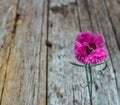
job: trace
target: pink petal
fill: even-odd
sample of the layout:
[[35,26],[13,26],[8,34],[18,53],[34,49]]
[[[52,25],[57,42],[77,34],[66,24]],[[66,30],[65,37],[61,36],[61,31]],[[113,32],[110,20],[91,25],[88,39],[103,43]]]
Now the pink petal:
[[103,48],[105,45],[105,41],[104,37],[100,34],[94,34],[94,42],[97,48]]
[[98,48],[99,49],[94,50],[86,57],[85,61],[86,63],[95,64],[100,62],[104,60],[107,56],[108,55],[106,51],[102,49]]
[[74,50],[75,58],[81,63],[85,63],[85,59],[87,55],[85,47],[78,42],[76,41],[74,45]]
[[76,40],[77,41],[83,45],[88,45],[91,41],[93,39],[93,35],[91,31],[84,31],[86,32],[82,32],[77,35]]

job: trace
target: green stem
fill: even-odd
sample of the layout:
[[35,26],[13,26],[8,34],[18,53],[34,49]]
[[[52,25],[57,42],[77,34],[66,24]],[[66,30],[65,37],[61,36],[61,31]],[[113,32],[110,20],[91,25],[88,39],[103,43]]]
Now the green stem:
[[[92,69],[90,64],[88,65],[90,78],[91,84],[91,91],[90,89],[91,94],[89,95],[91,95],[90,98],[90,99],[92,103]],[[91,105],[92,105],[93,104],[91,104]]]
[[[89,64],[86,64],[85,66],[86,74],[87,84],[89,82],[89,78],[88,74]],[[94,105],[92,103],[92,96],[91,91],[92,87],[90,90],[90,85],[88,85],[88,88],[90,100],[90,105]],[[92,84],[92,83],[91,82],[91,84]]]

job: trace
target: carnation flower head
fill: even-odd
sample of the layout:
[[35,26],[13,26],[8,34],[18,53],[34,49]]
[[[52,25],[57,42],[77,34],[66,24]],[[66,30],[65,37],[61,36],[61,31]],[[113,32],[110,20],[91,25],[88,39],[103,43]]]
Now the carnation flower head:
[[85,65],[85,63],[94,64],[98,63],[102,61],[106,58],[108,54],[107,53],[104,49],[105,45],[105,40],[102,35],[97,33],[98,34],[94,34],[90,31],[84,31],[86,32],[82,32],[77,35],[74,45],[74,53],[76,58],[80,63],[84,63]]

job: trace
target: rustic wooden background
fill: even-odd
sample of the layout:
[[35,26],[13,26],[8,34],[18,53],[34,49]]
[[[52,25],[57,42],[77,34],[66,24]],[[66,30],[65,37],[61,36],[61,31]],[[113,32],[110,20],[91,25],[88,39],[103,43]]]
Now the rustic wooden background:
[[75,35],[81,31],[89,29],[95,32],[99,32],[104,35],[107,42],[106,44],[106,48],[109,53],[109,57],[107,58],[108,66],[105,71],[99,71],[104,65],[93,69],[94,82],[93,87],[93,97],[92,97],[94,105],[120,105],[120,0],[0,0],[0,105],[89,105],[89,96],[87,88],[81,88],[80,84],[85,82],[85,70],[81,68],[76,67],[67,63],[70,61],[76,62],[73,53],[73,44],[75,37]]

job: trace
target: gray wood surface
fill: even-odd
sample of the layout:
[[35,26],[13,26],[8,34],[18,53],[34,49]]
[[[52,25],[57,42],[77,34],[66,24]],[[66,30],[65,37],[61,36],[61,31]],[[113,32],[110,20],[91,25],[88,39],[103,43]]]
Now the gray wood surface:
[[83,88],[79,85],[87,83],[86,82],[85,70],[69,64],[69,61],[77,62],[76,61],[73,54],[73,46],[75,38],[75,35],[81,31],[87,30],[91,30],[103,34],[106,40],[106,50],[108,51],[109,55],[107,59],[107,63],[108,67],[104,71],[100,71],[105,65],[98,66],[93,68],[93,98],[92,96],[93,105],[120,105],[120,44],[120,0],[0,0],[0,105],[90,105],[89,100],[89,94],[87,88]]

